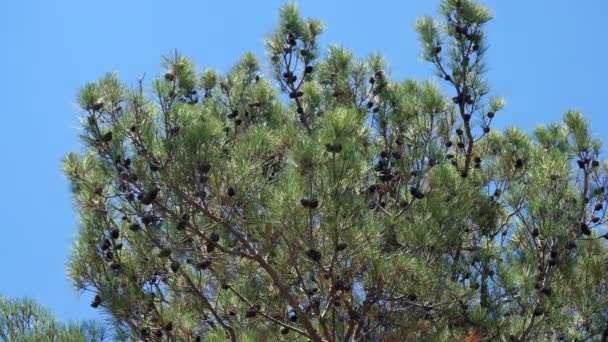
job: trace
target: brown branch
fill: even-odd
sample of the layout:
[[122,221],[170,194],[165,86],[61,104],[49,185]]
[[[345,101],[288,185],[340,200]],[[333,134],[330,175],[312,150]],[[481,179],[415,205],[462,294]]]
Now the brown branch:
[[229,223],[220,218],[210,211],[209,208],[191,200],[187,195],[186,200],[192,205],[196,207],[207,217],[213,221],[223,226],[237,238],[249,252],[251,254],[244,254],[243,257],[251,260],[257,262],[259,266],[267,272],[283,297],[292,307],[298,316],[302,318],[302,323],[310,338],[314,342],[321,342],[322,340],[309,318],[305,314],[300,307],[300,305],[293,294],[283,282],[280,276],[274,268],[264,258],[255,248],[243,234]]
[[[200,296],[196,296],[208,309],[226,332],[232,342],[236,342],[237,338],[236,334],[234,330],[231,326],[226,324],[222,318],[219,315],[215,309],[204,295],[200,293]],[[192,290],[199,294],[199,291],[194,283],[188,275],[184,275],[184,277],[188,283]],[[170,260],[174,261],[173,259]]]
[[[309,337],[307,333],[298,328],[285,323],[280,321],[269,315],[259,310],[257,312],[262,316],[267,319],[285,328],[287,328],[294,331],[299,334],[306,337]],[[240,299],[248,305],[246,306],[252,307],[253,305],[241,294],[237,291],[231,286],[228,288]]]

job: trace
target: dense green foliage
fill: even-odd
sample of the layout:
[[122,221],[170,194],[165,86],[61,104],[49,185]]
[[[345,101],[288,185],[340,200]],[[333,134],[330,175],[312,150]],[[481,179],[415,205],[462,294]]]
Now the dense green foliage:
[[20,299],[12,300],[0,296],[0,340],[10,342],[86,342],[107,341],[109,336],[103,327],[93,322],[74,323],[64,324],[57,321],[50,312],[33,301],[29,299]]
[[266,42],[271,74],[266,76],[255,56],[247,53],[225,76],[208,69],[198,74],[192,62],[178,54],[165,58],[163,75],[153,80],[150,94],[143,79],[134,89],[124,86],[113,73],[83,87],[77,98],[83,111],[82,138],[86,151],[65,156],[64,171],[71,181],[81,225],[68,269],[76,287],[96,293],[92,306],[100,308],[114,321],[119,336],[155,341],[338,341],[569,340],[599,339],[606,330],[607,253],[602,226],[605,220],[607,165],[599,162],[600,143],[591,136],[589,125],[579,112],[569,111],[561,123],[537,128],[531,136],[516,127],[499,132],[490,127],[505,101],[492,95],[484,77],[487,42],[483,27],[493,17],[486,8],[472,0],[442,0],[438,19],[422,18],[416,24],[422,43],[422,57],[433,65],[448,94],[432,81],[392,80],[379,54],[360,59],[344,48],[330,45],[324,53],[316,43],[323,30],[321,22],[302,18],[293,4],[281,8],[279,25]]

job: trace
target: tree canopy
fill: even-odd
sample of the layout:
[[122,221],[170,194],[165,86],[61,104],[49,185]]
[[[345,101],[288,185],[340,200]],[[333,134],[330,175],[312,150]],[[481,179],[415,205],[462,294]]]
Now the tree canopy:
[[0,340],[9,342],[13,341],[26,342],[76,342],[80,341],[85,342],[100,342],[108,340],[109,335],[106,329],[101,325],[91,321],[64,324],[60,322],[45,308],[41,306],[31,299],[10,299],[0,296]]
[[493,17],[488,9],[474,0],[442,0],[437,17],[421,17],[415,25],[421,40],[421,56],[436,70],[434,81],[396,80],[387,72],[383,58],[378,53],[361,59],[342,46],[319,47],[318,40],[324,29],[320,21],[302,17],[294,4],[282,5],[276,30],[266,39],[267,64],[248,52],[225,75],[209,69],[198,72],[192,61],[177,53],[164,57],[161,75],[128,88],[113,72],[82,87],[76,98],[82,110],[82,152],[66,154],[63,170],[70,180],[81,223],[68,268],[76,288],[93,293],[92,307],[102,309],[114,325],[118,338],[152,341],[381,341],[580,340],[606,338],[607,249],[604,239],[607,164],[599,160],[601,146],[581,113],[568,110],[561,122],[539,127],[530,135],[515,126],[499,132],[492,125],[506,101],[493,95],[485,78],[488,43],[484,27]]

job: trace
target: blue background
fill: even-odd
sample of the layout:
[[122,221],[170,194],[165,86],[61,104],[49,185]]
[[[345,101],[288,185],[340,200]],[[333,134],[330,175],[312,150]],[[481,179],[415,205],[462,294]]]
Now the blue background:
[[[116,71],[127,84],[135,85],[137,78],[147,72],[148,77],[161,74],[161,56],[177,49],[194,60],[200,71],[209,66],[225,72],[245,51],[252,51],[263,57],[263,38],[273,30],[281,0],[254,1],[248,0],[213,1],[101,0],[1,0],[0,5],[0,202],[0,293],[11,297],[30,296],[52,309],[61,319],[95,318],[99,314],[89,307],[90,295],[77,295],[65,274],[65,264],[76,230],[76,220],[68,185],[61,171],[61,158],[67,151],[80,149],[76,136],[78,111],[74,103],[74,93],[85,82],[96,79],[108,71]],[[567,109],[579,109],[590,119],[598,136],[606,139],[605,97],[608,72],[604,64],[607,52],[608,20],[608,2],[604,0],[503,1],[486,0],[497,18],[489,25],[490,42],[488,78],[495,94],[506,97],[508,105],[495,121],[499,127],[518,125],[529,131],[538,124],[557,121]],[[320,18],[327,24],[322,43],[339,43],[363,56],[378,50],[387,58],[393,76],[421,79],[433,77],[431,66],[420,60],[418,40],[413,28],[417,16],[435,13],[439,0],[418,0],[332,1],[300,0],[303,15]]]

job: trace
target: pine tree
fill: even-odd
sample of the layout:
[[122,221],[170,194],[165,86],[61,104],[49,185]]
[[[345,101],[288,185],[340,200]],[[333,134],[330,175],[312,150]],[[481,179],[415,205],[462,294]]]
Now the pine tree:
[[153,93],[147,95],[143,78],[134,89],[124,86],[113,73],[84,86],[76,98],[84,111],[82,139],[87,153],[68,153],[63,165],[71,181],[81,225],[68,269],[76,287],[97,293],[91,306],[102,309],[114,322],[120,334],[147,341],[295,341],[522,340],[594,340],[608,334],[604,235],[607,164],[599,161],[601,143],[591,135],[589,124],[579,112],[567,111],[561,123],[538,127],[531,136],[515,126],[501,132],[491,127],[506,101],[492,95],[484,78],[487,41],[485,26],[493,18],[489,10],[474,0],[442,0],[438,18],[424,17],[417,22],[423,58],[433,66],[441,82],[391,79],[381,55],[358,58],[341,46],[329,46],[324,54],[317,43],[324,27],[318,20],[302,18],[294,4],[281,7],[278,26],[266,42],[271,74],[266,76],[254,54],[248,53],[224,76],[210,69],[197,74],[193,62],[177,53],[164,59],[162,75],[153,80]]
[[10,299],[0,296],[0,340],[9,342],[14,341],[26,342],[30,341],[34,342],[38,341],[61,342],[67,341],[72,342],[84,341],[93,342],[109,341],[108,335],[102,326],[94,322],[87,322],[64,324],[57,321],[49,311],[30,299]]

